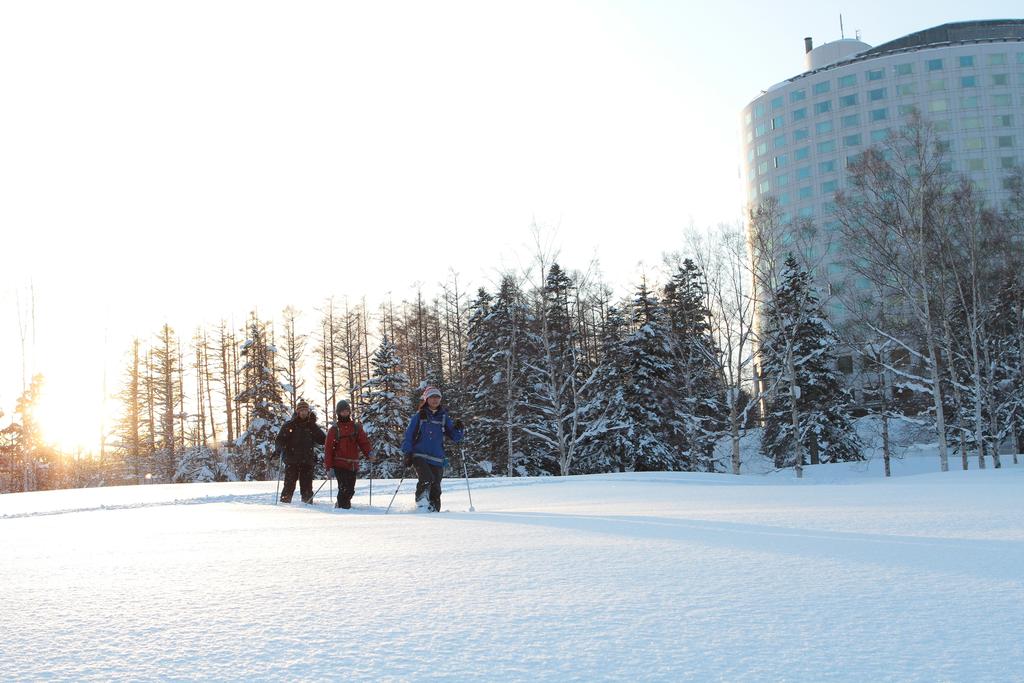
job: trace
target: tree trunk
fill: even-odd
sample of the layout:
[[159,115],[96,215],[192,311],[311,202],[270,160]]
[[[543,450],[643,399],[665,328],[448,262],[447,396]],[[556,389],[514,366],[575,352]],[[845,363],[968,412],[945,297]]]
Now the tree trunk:
[[932,384],[932,393],[933,401],[936,411],[936,431],[938,439],[940,463],[940,469],[943,473],[949,470],[946,436],[945,418],[941,390],[938,363],[934,334],[930,319],[930,312],[926,301],[925,308],[925,328],[928,350],[931,361],[930,365]]
[[738,398],[735,394],[731,400],[730,415],[730,428],[732,452],[732,473],[739,476],[741,467],[740,454],[739,417],[737,408]]
[[890,462],[891,456],[889,426],[889,417],[887,411],[883,410],[882,417],[883,457],[884,461],[885,477],[891,477],[891,469]]
[[791,413],[793,432],[793,446],[795,458],[795,472],[797,478],[802,478],[803,474],[803,462],[802,446],[799,427],[800,426],[798,409],[799,389],[796,383],[797,379],[793,356],[793,345],[794,341],[790,340],[789,347],[787,350],[787,370],[790,376]]

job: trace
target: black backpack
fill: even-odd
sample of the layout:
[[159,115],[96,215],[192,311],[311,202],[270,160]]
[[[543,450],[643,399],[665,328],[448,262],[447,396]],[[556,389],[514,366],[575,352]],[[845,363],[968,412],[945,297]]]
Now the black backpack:
[[[352,435],[346,435],[346,438],[350,438],[357,442],[359,434],[363,429],[360,421],[353,421],[354,425],[354,429]],[[335,449],[337,448],[338,444],[341,439],[339,423],[336,421],[333,426],[335,431],[335,438],[333,444]]]

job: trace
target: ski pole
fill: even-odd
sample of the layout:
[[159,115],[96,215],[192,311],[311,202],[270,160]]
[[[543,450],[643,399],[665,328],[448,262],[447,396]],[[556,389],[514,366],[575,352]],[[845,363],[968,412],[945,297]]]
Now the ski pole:
[[369,503],[368,507],[372,507],[372,496],[373,474],[374,465],[371,461],[369,464]]
[[396,488],[391,500],[384,514],[388,514],[392,506],[394,500],[401,486],[404,481],[405,476],[406,468],[403,468],[401,480]]
[[274,504],[277,505],[279,501],[279,494],[281,478],[281,466],[279,460],[279,465],[277,469],[277,485],[275,491],[275,495]]
[[310,498],[310,501],[312,501],[322,488],[329,480],[329,479],[325,477],[325,479]]
[[462,454],[462,458],[461,458],[463,466],[465,480],[470,503],[469,512],[475,512],[475,508],[473,505],[470,488],[467,469],[465,459],[465,454]]

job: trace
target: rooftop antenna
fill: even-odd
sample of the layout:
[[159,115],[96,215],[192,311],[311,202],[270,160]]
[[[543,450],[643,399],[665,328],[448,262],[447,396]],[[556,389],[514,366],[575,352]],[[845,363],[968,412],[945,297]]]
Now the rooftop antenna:
[[841,34],[841,38],[845,40],[845,34],[843,26],[843,20],[842,15],[840,12],[839,18],[840,22]]

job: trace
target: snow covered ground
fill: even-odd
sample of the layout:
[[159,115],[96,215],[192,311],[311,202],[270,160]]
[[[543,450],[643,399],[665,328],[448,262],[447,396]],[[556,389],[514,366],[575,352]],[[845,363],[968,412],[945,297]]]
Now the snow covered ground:
[[894,463],[896,478],[881,479],[880,463],[814,466],[800,482],[787,472],[769,475],[629,474],[560,478],[473,481],[473,514],[461,479],[446,479],[442,515],[414,514],[408,480],[390,515],[382,515],[396,482],[375,482],[372,508],[366,481],[360,481],[353,511],[333,511],[325,487],[316,506],[273,506],[274,482],[109,488],[0,496],[0,680],[565,680],[1024,681],[1024,465],[998,470],[938,473],[935,458],[906,458]]

